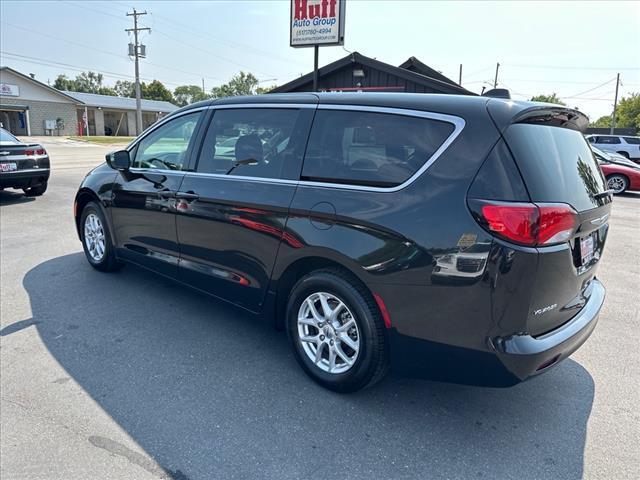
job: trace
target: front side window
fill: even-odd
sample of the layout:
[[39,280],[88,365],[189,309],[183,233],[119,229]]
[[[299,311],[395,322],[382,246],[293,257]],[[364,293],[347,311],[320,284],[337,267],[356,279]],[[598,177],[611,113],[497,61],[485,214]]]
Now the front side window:
[[298,173],[305,137],[297,133],[297,123],[301,110],[285,108],[241,108],[217,110],[209,127],[199,156],[197,172],[265,178],[291,178],[291,171]]
[[187,167],[187,152],[202,113],[198,111],[175,118],[162,125],[141,140],[137,146],[133,164],[134,168],[141,168],[171,170],[181,170]]
[[619,144],[621,143],[619,138],[617,137],[613,137],[601,136],[598,143],[603,144]]
[[302,180],[383,187],[396,186],[406,181],[431,157],[453,132],[454,126],[450,123],[431,119],[393,114],[335,110],[319,110],[315,117],[303,166]]

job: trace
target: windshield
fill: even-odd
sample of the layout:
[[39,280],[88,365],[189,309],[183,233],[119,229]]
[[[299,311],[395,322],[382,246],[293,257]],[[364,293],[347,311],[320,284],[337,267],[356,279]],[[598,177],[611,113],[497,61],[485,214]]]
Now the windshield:
[[4,129],[0,128],[0,142],[6,144],[16,144],[20,143],[18,139]]
[[611,161],[612,159],[610,155],[603,151],[595,147],[591,146],[592,150],[593,150],[597,157],[602,157],[598,159],[600,160],[601,159],[607,161]]

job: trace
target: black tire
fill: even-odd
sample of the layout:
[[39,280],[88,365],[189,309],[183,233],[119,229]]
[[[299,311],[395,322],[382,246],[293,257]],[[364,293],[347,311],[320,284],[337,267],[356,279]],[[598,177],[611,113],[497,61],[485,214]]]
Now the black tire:
[[629,182],[627,177],[623,175],[619,174],[614,174],[607,176],[607,188],[613,190],[614,195],[618,195],[623,193],[627,190]]
[[619,151],[621,152],[616,152],[619,154],[623,156],[628,159],[630,158],[629,153],[625,151]]
[[[339,269],[324,269],[312,272],[300,279],[291,290],[286,310],[286,319],[287,333],[297,361],[308,375],[315,381],[324,387],[337,392],[353,392],[373,385],[382,379],[389,369],[389,348],[387,334],[381,314],[370,292],[356,279]],[[360,344],[358,354],[352,366],[342,373],[329,373],[321,369],[305,352],[298,331],[298,313],[303,302],[311,295],[318,292],[326,292],[340,299],[352,314],[357,325]]]
[[43,195],[47,189],[49,183],[45,182],[35,187],[24,188],[23,191],[25,195],[26,196],[31,197],[35,197]]
[[[124,264],[116,258],[115,251],[112,242],[108,224],[99,206],[94,202],[89,202],[84,208],[81,215],[80,226],[80,231],[83,248],[86,257],[91,266],[100,271],[107,272],[119,270]],[[102,228],[104,236],[104,252],[100,259],[95,259],[89,251],[88,243],[85,237],[85,223],[88,216],[93,214],[99,218]]]

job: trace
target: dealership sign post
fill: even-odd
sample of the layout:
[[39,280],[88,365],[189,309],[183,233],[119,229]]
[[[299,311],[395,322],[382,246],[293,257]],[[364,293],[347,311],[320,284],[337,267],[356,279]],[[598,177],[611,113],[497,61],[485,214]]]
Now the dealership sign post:
[[313,87],[315,92],[318,88],[318,57],[320,45],[343,45],[344,41],[345,0],[291,0],[290,25],[290,47],[314,47],[314,64]]

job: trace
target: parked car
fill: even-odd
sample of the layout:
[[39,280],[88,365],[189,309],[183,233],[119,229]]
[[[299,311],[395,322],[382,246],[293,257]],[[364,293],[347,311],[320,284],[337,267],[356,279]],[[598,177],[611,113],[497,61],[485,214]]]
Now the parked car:
[[614,152],[640,163],[640,137],[636,136],[606,135],[587,135],[587,139],[591,145],[595,146],[600,149],[609,152]]
[[50,172],[50,161],[47,152],[39,143],[24,143],[4,129],[0,127],[0,189],[11,188],[22,189],[26,196],[40,196],[46,191]]
[[[612,198],[593,155],[581,132],[589,122],[582,113],[562,107],[483,97],[411,94],[300,93],[219,99],[186,106],[161,120],[125,149],[113,153],[83,180],[74,202],[76,228],[89,264],[101,271],[117,270],[125,262],[137,264],[269,319],[277,329],[286,329],[295,357],[305,372],[321,385],[337,391],[354,391],[379,381],[390,366],[413,375],[464,383],[509,386],[545,371],[575,351],[593,332],[606,290],[595,274],[605,244]],[[453,275],[438,283],[447,252],[457,252],[457,273],[472,269],[471,275]],[[218,144],[231,131],[242,131],[234,146],[233,158],[218,156]]]
[[614,194],[619,194],[623,193],[627,190],[640,190],[640,165],[635,164],[624,157],[615,157],[616,154],[611,154],[602,151],[592,146],[592,149],[603,173],[606,179],[608,188],[612,190]]

